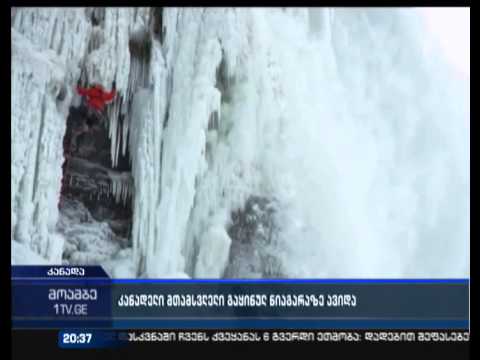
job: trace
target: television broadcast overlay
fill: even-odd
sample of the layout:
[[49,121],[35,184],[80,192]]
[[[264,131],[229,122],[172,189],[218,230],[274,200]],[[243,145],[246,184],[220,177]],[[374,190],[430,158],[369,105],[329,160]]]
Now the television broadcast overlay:
[[413,343],[470,343],[470,7],[440,8],[325,8],[11,7],[11,256],[12,326],[15,334],[55,332],[57,349],[115,348],[164,343]]
[[307,342],[346,341],[469,341],[469,281],[464,279],[436,280],[392,279],[347,279],[309,280],[305,279],[259,280],[112,279],[99,267],[14,266],[12,282],[13,326],[19,328],[65,329],[59,332],[58,345],[63,348],[106,347],[120,346],[132,342],[225,342],[229,341],[266,342],[303,341]]

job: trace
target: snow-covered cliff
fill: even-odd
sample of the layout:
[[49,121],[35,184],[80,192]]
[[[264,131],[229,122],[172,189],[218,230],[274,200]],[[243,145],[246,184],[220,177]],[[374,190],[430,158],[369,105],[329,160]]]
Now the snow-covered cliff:
[[[25,263],[35,256],[49,263],[89,261],[101,263],[115,277],[265,277],[466,276],[469,270],[469,82],[453,77],[439,55],[423,46],[428,37],[414,9],[263,9],[89,8],[81,9],[24,8],[12,10],[12,263]],[[118,246],[111,243],[116,237],[103,222],[91,219],[83,206],[71,202],[68,212],[58,213],[64,157],[62,146],[69,111],[81,102],[74,89],[79,79],[83,84],[97,82],[110,89],[115,80],[118,97],[108,108],[108,131],[111,167],[108,190],[118,202],[132,201],[132,226],[127,241]],[[122,155],[130,158],[132,182],[112,171],[120,166]],[[81,212],[90,221],[82,222],[73,218]],[[83,231],[90,240],[81,239]]]

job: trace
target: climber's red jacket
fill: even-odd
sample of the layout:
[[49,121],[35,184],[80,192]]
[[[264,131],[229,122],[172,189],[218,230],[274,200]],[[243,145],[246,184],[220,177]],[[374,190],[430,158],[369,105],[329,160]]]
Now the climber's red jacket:
[[78,93],[82,96],[86,97],[88,105],[96,110],[101,111],[104,109],[105,105],[113,100],[116,94],[115,88],[110,92],[105,92],[102,86],[97,85],[89,88],[83,88],[79,86],[77,88]]

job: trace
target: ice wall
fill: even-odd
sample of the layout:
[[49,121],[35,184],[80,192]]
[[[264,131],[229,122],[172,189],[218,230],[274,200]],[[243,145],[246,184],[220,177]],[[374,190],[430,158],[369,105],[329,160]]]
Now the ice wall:
[[33,9],[23,8],[17,10],[12,19],[12,71],[11,75],[12,87],[12,161],[11,196],[12,218],[11,237],[53,263],[60,263],[63,245],[63,240],[55,231],[58,214],[57,205],[59,196],[63,157],[62,141],[65,130],[65,122],[72,93],[69,87],[79,70],[77,66],[86,49],[90,26],[81,9]]
[[[123,133],[118,132],[118,122],[121,100],[131,98],[129,38],[131,34],[143,27],[148,28],[148,17],[151,9],[115,8],[104,9],[80,8],[21,8],[12,10],[12,188],[11,197],[12,219],[11,235],[12,239],[26,246],[53,263],[60,263],[63,245],[63,239],[56,231],[63,158],[62,142],[69,105],[79,103],[74,88],[79,78],[85,83],[99,82],[109,89],[114,79],[120,94],[109,115],[110,134],[112,141],[112,163],[116,163],[122,139],[128,136],[128,122],[124,123]],[[129,194],[129,187],[116,181],[111,189],[120,202]],[[122,111],[128,114],[128,106]]]
[[469,113],[468,83],[454,77],[439,53],[427,50],[428,36],[419,17],[412,9],[314,9],[227,9],[172,9],[164,12],[166,36],[163,46],[167,71],[168,115],[161,145],[160,197],[156,230],[151,252],[146,251],[146,276],[171,276],[183,271],[192,276],[221,277],[229,261],[224,250],[232,241],[224,231],[230,224],[231,212],[242,207],[250,196],[258,195],[276,200],[278,234],[274,249],[257,248],[257,257],[264,251],[275,255],[285,276],[461,276],[468,273],[469,231],[468,133]]
[[[250,269],[257,259],[274,258],[278,265],[277,274],[287,277],[460,276],[468,275],[469,231],[469,82],[454,78],[439,54],[423,46],[429,39],[414,9],[199,9],[70,9],[62,10],[20,9],[13,14],[12,124],[12,238],[52,261],[57,261],[61,241],[55,236],[56,206],[60,184],[65,111],[72,98],[72,87],[78,78],[101,82],[109,88],[114,79],[120,95],[109,111],[112,165],[117,163],[120,151],[131,156],[133,185],[120,181],[112,188],[120,201],[133,194],[134,214],[132,234],[133,248],[108,264],[114,274],[152,277],[222,277],[231,263],[235,239],[228,234],[232,213],[243,209],[250,198],[259,199],[274,206],[274,238],[267,245],[256,239],[247,239],[253,251],[234,254],[239,271],[230,276],[264,276]],[[60,91],[66,94],[63,100],[55,100]]]

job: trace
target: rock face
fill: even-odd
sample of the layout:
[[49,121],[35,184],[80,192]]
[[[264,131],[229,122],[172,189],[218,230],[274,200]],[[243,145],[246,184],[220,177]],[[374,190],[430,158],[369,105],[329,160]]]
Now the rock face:
[[228,232],[231,238],[242,244],[248,244],[254,241],[260,241],[266,244],[270,243],[274,226],[273,216],[274,214],[274,208],[271,200],[263,197],[255,196],[251,196],[247,201],[243,209],[237,210],[232,213],[232,225],[229,227]]
[[232,240],[230,254],[229,265],[225,273],[225,277],[279,277],[281,273],[280,265],[275,259],[270,252],[274,248],[277,228],[279,226],[275,224],[275,203],[271,199],[258,196],[252,196],[247,201],[244,208],[234,211],[231,216],[231,224],[228,228],[228,234]]

